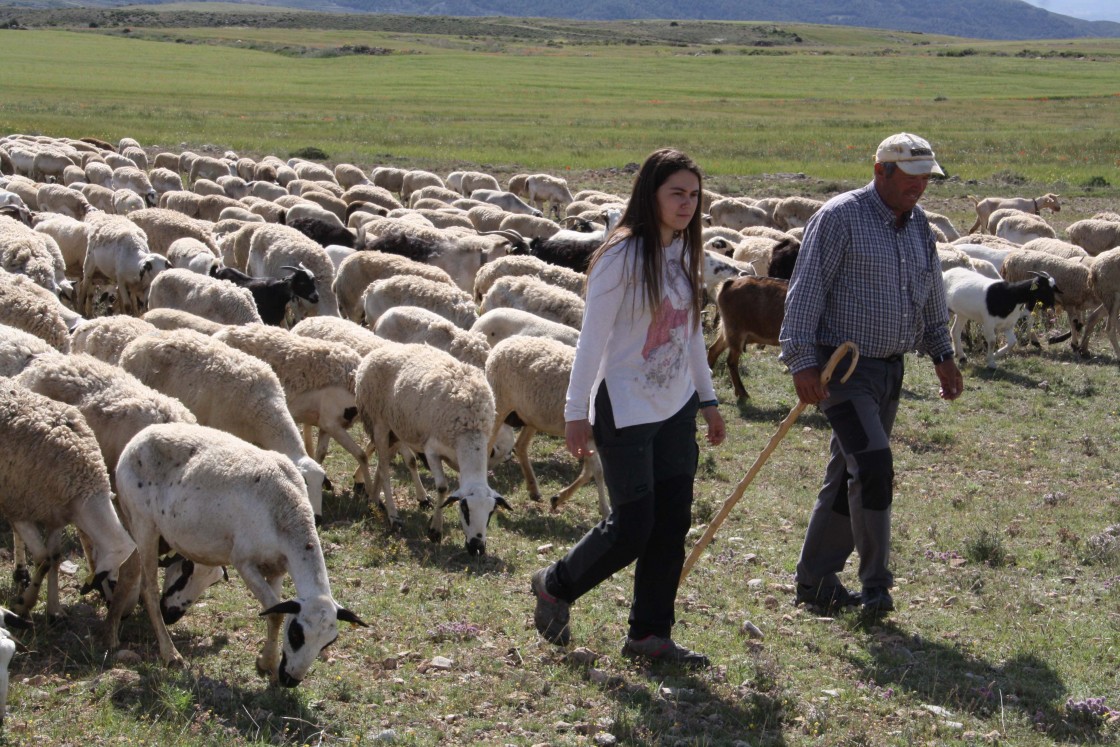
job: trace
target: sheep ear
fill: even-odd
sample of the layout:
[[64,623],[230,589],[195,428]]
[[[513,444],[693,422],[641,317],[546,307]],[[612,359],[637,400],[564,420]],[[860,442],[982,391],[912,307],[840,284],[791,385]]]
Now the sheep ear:
[[370,627],[353,612],[343,607],[339,607],[337,613],[337,619],[340,621],[346,622],[364,627]]
[[443,504],[442,508],[445,508],[459,501],[461,497],[459,491],[455,491],[449,495]]
[[265,616],[273,614],[299,614],[301,607],[299,602],[295,600],[287,600],[279,603],[270,608],[259,613],[259,616]]
[[499,494],[495,494],[496,505],[508,511],[513,511],[512,506]]

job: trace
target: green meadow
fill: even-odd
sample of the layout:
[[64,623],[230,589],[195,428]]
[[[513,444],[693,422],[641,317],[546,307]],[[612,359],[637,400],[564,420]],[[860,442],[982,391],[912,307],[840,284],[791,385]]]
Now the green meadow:
[[[302,147],[319,146],[335,161],[413,165],[472,164],[493,168],[590,169],[622,166],[669,142],[687,149],[715,176],[801,171],[824,179],[863,178],[869,150],[887,131],[914,130],[933,140],[951,173],[965,180],[990,179],[995,174],[1074,190],[1097,177],[1116,183],[1120,113],[1120,42],[1085,41],[1085,58],[1071,56],[1081,43],[968,45],[895,33],[893,42],[820,32],[794,49],[708,44],[529,44],[490,39],[377,32],[243,28],[135,29],[130,34],[53,31],[3,32],[0,56],[10,71],[0,83],[0,130],[117,138],[124,132],[144,143],[171,148],[212,144],[245,152],[285,154]],[[384,55],[314,56],[349,44],[392,50]],[[1018,57],[1024,51],[1055,56]]]
[[[97,598],[79,596],[85,565],[75,536],[66,548],[75,568],[60,581],[65,620],[48,621],[41,605],[15,659],[0,745],[285,745],[772,747],[1046,746],[1116,744],[1120,738],[1120,376],[1112,349],[1099,330],[1086,360],[1063,344],[1015,350],[989,372],[980,349],[970,349],[961,399],[942,402],[930,362],[910,356],[894,438],[896,480],[892,552],[897,611],[882,621],[847,612],[830,619],[793,606],[793,571],[826,460],[830,430],[820,413],[809,409],[769,459],[680,590],[676,638],[712,656],[713,668],[697,672],[635,664],[620,656],[633,570],[617,574],[572,607],[573,646],[566,651],[542,642],[533,629],[529,574],[559,557],[599,520],[594,488],[585,486],[559,513],[529,501],[516,463],[495,467],[489,481],[514,507],[492,518],[486,556],[469,557],[452,511],[442,545],[426,539],[430,509],[416,506],[403,465],[393,471],[404,531],[390,534],[380,510],[352,492],[353,459],[332,448],[321,538],[335,598],[371,625],[346,626],[296,690],[271,687],[253,671],[266,626],[237,572],[211,589],[170,631],[187,667],[162,667],[147,615],[139,609],[122,626],[122,656],[108,655],[95,643],[105,611]],[[339,161],[435,169],[543,170],[570,175],[573,186],[624,190],[630,177],[622,167],[669,143],[695,155],[720,190],[755,188],[762,174],[807,174],[780,184],[820,196],[868,179],[871,151],[886,134],[905,129],[930,137],[952,179],[931,186],[926,203],[968,227],[971,193],[1063,191],[1064,211],[1048,217],[1057,228],[1102,209],[1119,209],[1120,41],[989,43],[889,32],[797,26],[798,45],[752,47],[733,25],[519,23],[532,38],[471,33],[447,20],[446,33],[317,27],[303,29],[146,27],[0,32],[0,131],[135,139],[158,148],[285,156],[314,145]],[[694,508],[695,540],[797,401],[775,349],[750,347],[741,361],[750,398],[736,403],[723,359],[713,369],[729,437],[720,448],[702,447]],[[544,496],[553,495],[578,473],[560,440],[538,435],[531,454]],[[392,50],[388,55],[339,55],[347,44]],[[0,532],[0,559],[8,566],[10,533]],[[693,35],[692,41],[665,41],[669,32]],[[857,584],[854,558],[842,579]]]

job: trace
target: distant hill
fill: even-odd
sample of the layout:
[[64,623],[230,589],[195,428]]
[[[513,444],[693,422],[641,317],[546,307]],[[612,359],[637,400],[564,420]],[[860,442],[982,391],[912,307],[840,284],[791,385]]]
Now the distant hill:
[[[1120,37],[1120,22],[1090,21],[1052,13],[1020,0],[788,0],[699,0],[690,4],[667,0],[262,0],[245,5],[265,5],[309,11],[467,17],[497,16],[602,20],[654,19],[697,20],[764,21],[855,26],[977,38],[1017,40],[1097,37]],[[135,4],[113,0],[0,0],[0,6],[19,8],[113,8]],[[164,0],[149,0],[145,6],[165,5]],[[220,4],[228,9],[229,0]],[[180,4],[182,0],[165,0]]]

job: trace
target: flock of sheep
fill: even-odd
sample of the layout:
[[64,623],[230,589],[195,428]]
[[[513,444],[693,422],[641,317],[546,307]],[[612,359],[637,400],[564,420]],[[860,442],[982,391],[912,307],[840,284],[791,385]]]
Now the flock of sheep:
[[[546,174],[516,175],[505,186],[481,172],[435,173],[281,160],[147,151],[136,143],[10,135],[0,139],[0,428],[7,449],[0,467],[0,510],[15,532],[17,596],[6,624],[17,625],[36,603],[46,579],[48,614],[59,614],[57,569],[63,527],[77,526],[89,564],[88,588],[102,593],[108,606],[103,645],[115,648],[120,617],[143,600],[166,663],[181,661],[166,629],[232,564],[269,617],[259,670],[274,682],[294,687],[337,633],[337,622],[365,624],[333,598],[316,530],[326,478],[322,463],[332,438],[354,458],[354,489],[380,499],[392,529],[402,529],[388,466],[399,453],[410,473],[416,502],[433,507],[428,537],[442,539],[444,508],[455,504],[469,553],[485,553],[489,518],[507,502],[488,482],[488,468],[512,454],[521,466],[531,498],[541,498],[528,453],[534,434],[563,435],[563,400],[583,313],[583,280],[588,258],[622,213],[626,197],[594,190],[572,194],[564,180]],[[1066,244],[1036,213],[1059,208],[1057,195],[1012,206],[978,204],[980,234],[960,237],[947,219],[934,215],[943,269],[961,268],[982,298],[996,283],[1056,286],[1081,351],[1098,317],[1105,316],[1117,357],[1116,316],[1120,306],[1120,216],[1105,214],[1070,226]],[[745,396],[737,358],[749,341],[774,345],[802,228],[821,203],[801,197],[749,199],[706,194],[704,283],[721,316],[710,364],[727,348],[736,395]],[[550,500],[554,509],[594,479],[602,513],[608,511],[597,455],[590,456],[574,481]],[[0,707],[5,700],[10,642],[0,627]],[[988,325],[993,310],[950,300],[954,311]],[[418,473],[419,460],[432,472],[437,495],[430,500]],[[284,573],[294,580],[295,599],[280,598]],[[157,586],[160,551],[169,549],[162,589]],[[359,421],[370,441],[364,446],[350,432]],[[1006,329],[1010,311],[991,328]],[[459,474],[454,487],[443,465]]]

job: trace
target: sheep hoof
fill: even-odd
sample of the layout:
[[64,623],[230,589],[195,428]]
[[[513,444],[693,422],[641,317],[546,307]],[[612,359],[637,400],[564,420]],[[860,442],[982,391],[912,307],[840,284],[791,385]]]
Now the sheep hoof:
[[559,494],[553,496],[549,499],[550,509],[553,514],[554,513],[558,512],[562,506]]
[[356,498],[363,497],[367,495],[366,487],[364,483],[354,483],[352,494]]
[[20,594],[30,586],[31,580],[30,574],[26,566],[18,566],[12,570],[12,578],[15,588],[16,593]]
[[418,501],[418,505],[420,508],[429,509],[433,508],[434,505],[431,499],[425,494],[424,498]]
[[[530,493],[529,496],[530,500],[534,502],[541,502],[542,496],[538,493]],[[555,500],[555,495],[552,499]]]
[[186,660],[180,655],[177,653],[169,658],[166,664],[167,667],[180,670],[185,670],[187,666]]
[[442,539],[442,532],[433,528],[429,528],[428,533],[428,538],[431,542],[439,544]]
[[258,674],[263,677],[267,677],[272,682],[278,682],[277,666],[270,666],[264,655],[258,656],[255,662],[255,667]]

